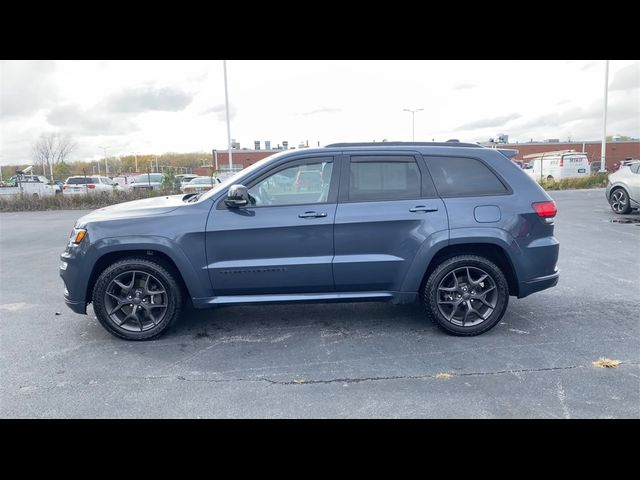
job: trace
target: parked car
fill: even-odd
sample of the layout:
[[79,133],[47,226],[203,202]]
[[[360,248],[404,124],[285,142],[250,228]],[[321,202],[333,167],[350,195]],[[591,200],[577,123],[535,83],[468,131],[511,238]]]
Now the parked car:
[[27,196],[36,199],[49,196],[53,196],[56,192],[51,186],[41,182],[20,182],[20,185],[13,179],[9,179],[9,181],[0,184],[0,197],[5,199],[14,198],[22,196]]
[[164,175],[160,173],[145,173],[147,174],[142,174],[132,177],[129,185],[130,189],[136,190],[139,189],[143,189],[160,190]]
[[528,167],[523,170],[537,181],[551,181],[560,180],[568,178],[577,178],[589,176],[591,172],[591,168],[589,163],[587,154],[573,151],[573,150],[561,151],[527,155],[523,158],[527,161]]
[[[42,175],[35,175],[27,174],[21,176],[21,183],[40,183],[46,186],[43,190],[43,195],[46,196],[50,194],[57,194],[62,193],[61,187],[55,182],[50,181],[48,178]],[[12,184],[17,184],[17,176],[12,176],[9,180]]]
[[[384,301],[401,304],[423,301],[426,316],[447,333],[466,336],[482,334],[501,322],[511,296],[521,298],[556,285],[559,277],[557,266],[559,244],[553,234],[556,205],[546,192],[507,157],[496,150],[458,142],[436,143],[387,143],[335,144],[322,148],[279,152],[258,162],[206,192],[187,197],[183,195],[162,196],[102,208],[78,219],[61,259],[60,274],[64,282],[66,303],[74,312],[85,314],[90,302],[100,323],[112,334],[132,341],[159,336],[179,318],[186,299],[196,308],[271,302]],[[319,171],[323,188],[319,191],[263,188],[275,174],[299,179],[301,171]]]
[[198,193],[206,191],[211,189],[218,183],[214,177],[205,176],[201,176],[192,179],[187,183],[183,184],[181,187],[181,191],[186,194],[187,193]]
[[632,209],[636,209],[640,208],[640,160],[634,161],[627,161],[614,173],[608,175],[608,183],[605,192],[606,197],[614,213],[619,214],[625,214],[630,213]]
[[121,175],[113,177],[112,178],[113,182],[118,184],[120,188],[124,191],[127,191],[131,189],[131,184],[132,180],[134,177],[134,175]]
[[200,175],[192,174],[177,174],[179,175],[175,175],[176,180],[181,184],[179,185],[183,185],[189,182],[193,179],[198,177]]
[[315,170],[302,170],[297,173],[294,183],[295,187],[298,191],[319,191],[322,185],[322,175],[321,171]]
[[93,176],[72,176],[67,179],[63,187],[63,191],[65,195],[72,195],[95,194],[110,195],[115,191],[121,189],[113,180],[107,177],[91,175]]

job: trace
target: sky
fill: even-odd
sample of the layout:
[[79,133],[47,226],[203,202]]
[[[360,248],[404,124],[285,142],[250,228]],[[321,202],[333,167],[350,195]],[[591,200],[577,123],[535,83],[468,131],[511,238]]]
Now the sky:
[[[307,140],[310,146],[346,141],[412,141],[412,114],[402,109],[425,109],[415,114],[415,141],[443,141],[453,138],[471,142],[486,141],[500,133],[508,134],[511,142],[549,139],[601,140],[605,61],[318,61],[227,61],[231,136],[244,147],[253,148],[254,140],[270,140],[273,147],[287,140],[294,147]],[[32,146],[40,134],[51,132],[70,133],[78,145],[69,160],[91,160],[108,156],[225,150],[227,146],[223,61],[0,61],[0,164],[32,164]],[[640,61],[611,60],[609,70],[607,134],[640,137]]]

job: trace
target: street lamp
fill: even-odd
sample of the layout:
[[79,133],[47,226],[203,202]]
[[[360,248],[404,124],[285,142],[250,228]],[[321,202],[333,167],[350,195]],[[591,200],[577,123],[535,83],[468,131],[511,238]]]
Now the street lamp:
[[105,168],[106,174],[104,175],[108,177],[108,168],[107,153],[106,153],[108,148],[110,147],[106,146],[103,146],[99,148],[101,148],[103,149],[105,158]]
[[227,131],[228,149],[229,171],[231,174],[233,165],[232,162],[232,149],[230,128],[229,105],[228,95],[227,78],[227,73],[226,60],[223,60],[224,81],[225,97],[225,107],[226,115]]
[[601,157],[600,172],[606,172],[606,129],[607,117],[608,83],[609,61],[610,60],[606,60],[605,67],[604,93],[603,114],[603,132],[601,148]]
[[410,112],[412,115],[412,141],[415,141],[415,113],[424,110],[424,108],[420,108],[415,110],[409,109],[403,109],[403,111]]

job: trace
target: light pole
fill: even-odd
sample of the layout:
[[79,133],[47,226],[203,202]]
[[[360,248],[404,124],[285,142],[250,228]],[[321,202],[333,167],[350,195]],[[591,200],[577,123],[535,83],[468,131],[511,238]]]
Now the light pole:
[[601,161],[600,172],[606,172],[606,130],[607,114],[608,86],[608,82],[609,60],[606,60],[605,69],[604,93],[603,116],[603,131],[601,151]]
[[226,116],[227,126],[228,146],[229,168],[229,172],[232,173],[232,150],[230,128],[229,105],[228,96],[227,79],[227,75],[226,60],[223,60],[224,79],[225,93],[225,100]]
[[107,176],[107,178],[109,173],[108,169],[107,152],[108,146],[103,146],[99,148],[101,148],[103,149],[105,158],[105,176]]
[[403,111],[411,112],[412,116],[412,141],[415,141],[415,113],[424,110],[424,108],[414,109],[416,110],[408,109],[403,109]]

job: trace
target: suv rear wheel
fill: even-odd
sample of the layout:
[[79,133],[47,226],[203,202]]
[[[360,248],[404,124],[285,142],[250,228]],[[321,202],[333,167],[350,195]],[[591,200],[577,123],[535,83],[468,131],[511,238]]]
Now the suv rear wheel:
[[425,286],[423,297],[429,318],[440,328],[451,334],[461,336],[471,336],[483,333],[495,326],[503,316],[508,304],[509,293],[506,278],[498,266],[484,257],[473,255],[460,255],[446,260],[436,267],[429,277]]
[[165,267],[158,262],[142,258],[128,258],[112,264],[101,273],[95,284],[93,292],[93,309],[100,323],[113,335],[129,340],[143,340],[158,336],[176,321],[180,314],[181,304],[181,289],[174,277]]

